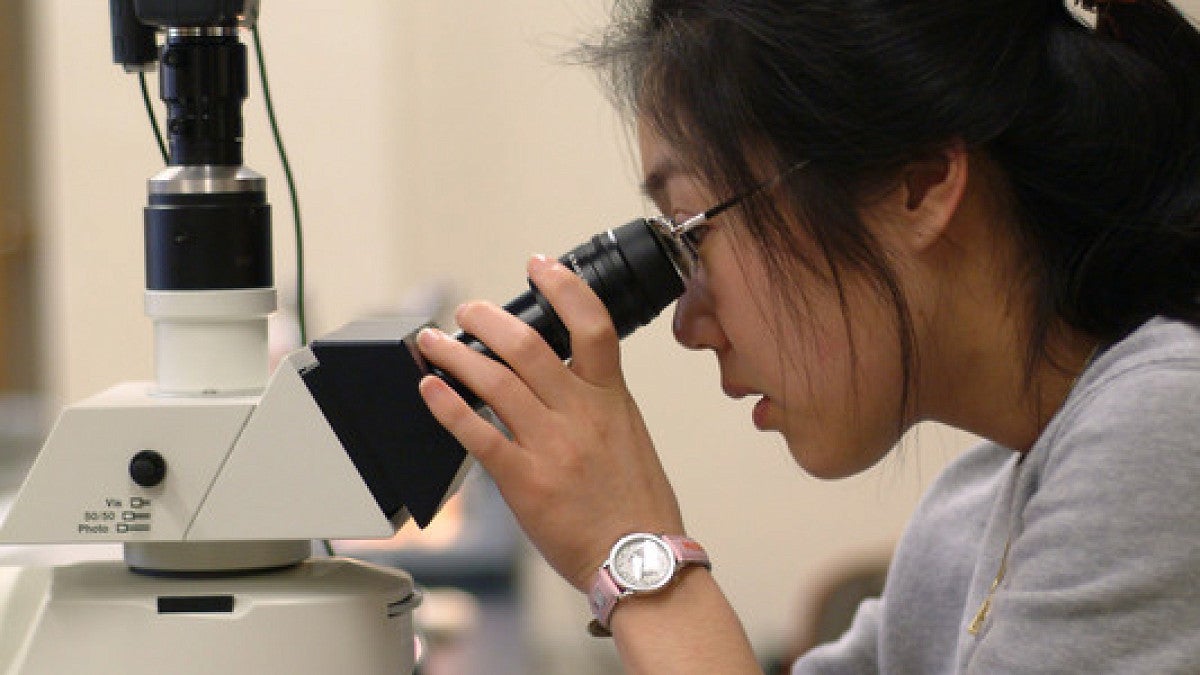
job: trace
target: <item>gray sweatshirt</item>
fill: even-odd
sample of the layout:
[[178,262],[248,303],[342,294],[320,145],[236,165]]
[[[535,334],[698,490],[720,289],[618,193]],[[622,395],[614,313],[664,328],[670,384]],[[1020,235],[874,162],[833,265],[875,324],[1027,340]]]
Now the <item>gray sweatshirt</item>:
[[[851,628],[840,641],[814,650],[795,663],[794,675],[882,672],[909,675],[929,673],[1200,673],[1200,330],[1182,323],[1156,318],[1098,356],[1082,375],[1062,407],[1024,459],[996,444],[984,443],[965,453],[941,474],[923,498],[897,548],[882,598],[862,604]],[[976,635],[968,631],[999,571],[1010,540],[1005,572]]]

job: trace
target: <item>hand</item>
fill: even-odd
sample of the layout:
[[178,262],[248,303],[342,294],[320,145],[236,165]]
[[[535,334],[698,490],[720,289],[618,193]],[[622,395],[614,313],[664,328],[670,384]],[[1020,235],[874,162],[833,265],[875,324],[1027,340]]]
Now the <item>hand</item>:
[[420,384],[420,392],[433,414],[490,473],[525,532],[554,569],[583,592],[617,538],[633,531],[683,533],[682,517],[640,413],[624,382],[616,331],[605,307],[584,281],[557,262],[537,256],[528,263],[529,278],[553,306],[569,331],[573,358],[565,365],[534,330],[492,303],[474,302],[459,307],[456,317],[461,328],[485,342],[512,370],[431,329],[421,333],[418,342],[423,355],[481,397],[511,432],[512,441],[467,406],[442,379],[429,375]]

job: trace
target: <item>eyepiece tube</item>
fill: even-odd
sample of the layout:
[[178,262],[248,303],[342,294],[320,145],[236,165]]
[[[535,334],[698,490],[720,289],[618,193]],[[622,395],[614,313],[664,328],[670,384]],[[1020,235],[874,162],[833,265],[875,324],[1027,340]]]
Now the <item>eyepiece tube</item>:
[[[680,253],[654,220],[642,218],[598,234],[558,259],[586,281],[609,311],[618,334],[622,338],[649,323],[683,293],[684,287],[680,271]],[[503,308],[537,331],[559,357],[565,360],[571,355],[568,331],[545,297],[530,282],[530,290],[506,304]],[[484,404],[478,397],[443,372],[433,371],[445,380],[473,407],[477,408]],[[503,361],[471,334],[460,332],[454,338],[475,350],[498,361]]]

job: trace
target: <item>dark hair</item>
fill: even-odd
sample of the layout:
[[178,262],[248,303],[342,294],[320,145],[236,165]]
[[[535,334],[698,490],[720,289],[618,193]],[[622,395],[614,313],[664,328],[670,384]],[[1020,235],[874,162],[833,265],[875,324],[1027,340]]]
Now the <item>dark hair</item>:
[[[1024,261],[1021,280],[1031,295],[1027,373],[1043,358],[1055,363],[1047,345],[1059,322],[1108,345],[1157,314],[1200,323],[1200,35],[1168,1],[1098,2],[1102,21],[1094,31],[1058,0],[652,0],[618,3],[613,22],[600,39],[580,51],[585,61],[599,67],[614,95],[628,112],[648,119],[715,190],[729,195],[750,191],[763,179],[764,160],[779,172],[804,159],[808,166],[772,193],[786,198],[749,200],[742,219],[761,247],[772,270],[786,279],[797,259],[812,269],[827,269],[845,304],[844,270],[863,271],[895,309],[905,378],[901,414],[903,419],[916,358],[911,318],[897,279],[882,250],[859,218],[856,206],[897,176],[902,166],[959,139],[998,170],[996,183]],[[801,242],[814,240],[828,262],[804,259]],[[804,233],[779,225],[800,222]]]

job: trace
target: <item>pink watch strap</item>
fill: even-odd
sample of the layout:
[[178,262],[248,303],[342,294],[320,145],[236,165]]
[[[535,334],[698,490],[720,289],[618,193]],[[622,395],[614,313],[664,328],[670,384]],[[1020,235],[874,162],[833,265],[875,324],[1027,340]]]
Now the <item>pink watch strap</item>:
[[[618,601],[626,593],[615,582],[606,564],[599,569],[590,587],[588,596],[590,608],[595,619],[589,626],[589,631],[594,635],[601,637],[610,637],[609,623]],[[661,535],[660,537],[671,550],[676,559],[676,571],[684,566],[694,564],[711,569],[711,562],[704,548],[697,541],[682,535]]]
[[589,604],[595,620],[589,630],[595,634],[600,630],[599,636],[612,635],[608,631],[609,621],[622,592],[610,575],[608,568],[604,566],[599,569],[596,577],[591,586],[589,594]]
[[696,564],[711,569],[711,563],[706,551],[699,543],[688,537],[681,535],[663,535],[662,538],[670,547],[681,565]]

